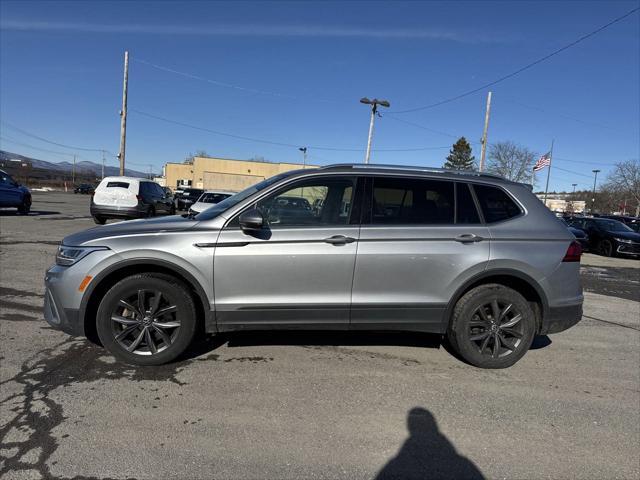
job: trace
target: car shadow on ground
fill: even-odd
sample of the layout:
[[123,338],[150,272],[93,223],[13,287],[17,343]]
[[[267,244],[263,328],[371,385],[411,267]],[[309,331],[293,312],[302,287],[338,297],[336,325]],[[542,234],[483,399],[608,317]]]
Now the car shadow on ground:
[[473,462],[458,453],[452,443],[440,432],[434,416],[427,409],[416,407],[410,410],[407,417],[407,427],[410,435],[398,452],[380,471],[374,480],[421,479],[484,479],[483,474]]
[[227,338],[227,346],[234,347],[269,345],[316,346],[403,346],[416,347],[439,348],[442,342],[442,336],[437,334],[430,334],[418,332],[369,332],[347,331],[253,331],[249,332],[233,332],[221,334]]
[[31,210],[28,215],[23,215],[14,210],[0,210],[0,216],[15,216],[19,217],[26,216],[39,216],[54,215],[58,215],[62,212],[57,211],[35,210]]

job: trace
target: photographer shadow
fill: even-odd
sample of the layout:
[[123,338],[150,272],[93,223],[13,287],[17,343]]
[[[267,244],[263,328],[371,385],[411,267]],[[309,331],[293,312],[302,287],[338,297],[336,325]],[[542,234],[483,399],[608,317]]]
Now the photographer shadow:
[[439,430],[435,419],[429,411],[423,408],[416,407],[410,410],[408,414],[407,423],[410,436],[404,443],[397,455],[388,462],[376,476],[376,480],[409,479],[421,480],[432,479],[485,479],[483,475],[476,465],[465,457],[458,454],[455,448]]

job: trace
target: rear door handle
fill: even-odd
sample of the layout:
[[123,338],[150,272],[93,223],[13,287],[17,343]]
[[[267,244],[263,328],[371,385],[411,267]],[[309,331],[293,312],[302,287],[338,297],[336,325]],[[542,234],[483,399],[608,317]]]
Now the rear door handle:
[[480,236],[478,236],[474,234],[462,234],[455,237],[454,240],[458,242],[464,243],[468,243],[479,242],[483,240],[484,240],[484,238]]
[[349,237],[347,237],[343,235],[334,235],[334,236],[327,238],[324,239],[324,242],[327,243],[334,245],[342,245],[355,242],[355,238]]

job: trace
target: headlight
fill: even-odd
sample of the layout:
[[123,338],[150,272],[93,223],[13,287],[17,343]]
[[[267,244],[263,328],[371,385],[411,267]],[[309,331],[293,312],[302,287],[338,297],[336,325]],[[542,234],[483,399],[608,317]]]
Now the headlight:
[[614,237],[614,238],[617,242],[629,244],[633,243],[633,241],[632,240],[620,238]]
[[72,247],[63,245],[59,245],[56,257],[56,264],[62,266],[69,266],[74,264],[92,252],[102,250],[108,250],[108,247]]

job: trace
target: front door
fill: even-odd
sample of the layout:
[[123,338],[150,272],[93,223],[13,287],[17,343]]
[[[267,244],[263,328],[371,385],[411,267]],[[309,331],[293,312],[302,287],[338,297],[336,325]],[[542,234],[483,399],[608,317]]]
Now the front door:
[[351,324],[353,328],[386,328],[435,332],[442,332],[444,313],[448,303],[462,277],[468,277],[483,271],[489,259],[489,231],[481,222],[471,191],[467,184],[452,181],[381,176],[370,179],[367,189],[370,208],[365,208],[366,216],[363,220],[354,276]]
[[219,236],[214,257],[214,283],[217,323],[221,330],[252,328],[348,328],[352,281],[359,231],[358,222],[350,220],[356,215],[354,207],[357,181],[355,177],[334,175],[295,181],[249,206],[260,209],[268,224],[263,230],[253,234],[245,232],[240,228],[237,216],[228,223]]

